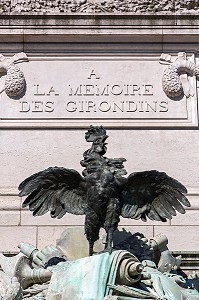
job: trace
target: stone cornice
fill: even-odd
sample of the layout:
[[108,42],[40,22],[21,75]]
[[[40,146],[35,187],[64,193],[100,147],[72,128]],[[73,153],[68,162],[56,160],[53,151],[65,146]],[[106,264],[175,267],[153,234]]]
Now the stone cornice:
[[[197,54],[199,50],[199,41],[198,37],[199,21],[198,15],[184,14],[167,14],[163,13],[159,14],[103,13],[94,14],[84,13],[71,13],[67,15],[63,13],[49,14],[42,14],[41,12],[33,14],[13,14],[5,13],[0,15],[0,49],[3,54],[10,53],[24,52],[37,54],[37,52],[57,54],[64,50],[64,53],[79,53],[81,48],[81,52],[88,53],[104,52],[108,53],[119,52],[131,53],[136,52],[142,53],[144,48],[148,47],[149,51],[161,53],[162,52],[181,52],[183,42],[183,51]],[[83,48],[79,47],[80,42],[84,44]],[[161,47],[164,42],[164,49]],[[44,45],[48,42],[48,46]]]
[[174,14],[198,14],[199,8],[199,0],[159,0],[106,0],[42,0],[2,0],[0,4],[0,15],[5,14],[35,14],[39,13],[44,14],[60,14],[87,13],[92,14],[105,13],[109,14],[118,13],[124,14],[128,13],[135,14],[157,14],[161,13]]

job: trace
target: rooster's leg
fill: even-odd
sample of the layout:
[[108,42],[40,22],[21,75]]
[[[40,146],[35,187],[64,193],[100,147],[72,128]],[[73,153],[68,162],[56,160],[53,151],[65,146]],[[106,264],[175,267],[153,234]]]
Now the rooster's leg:
[[100,227],[102,227],[100,218],[99,217],[96,213],[96,212],[91,209],[90,209],[86,211],[85,226],[85,231],[86,237],[89,243],[89,253],[90,257],[94,253],[93,249],[95,241],[99,239],[99,233]]
[[89,241],[89,256],[92,256],[94,252],[93,250],[94,244],[94,242],[93,241]]
[[113,231],[114,232],[118,226],[120,213],[119,200],[116,198],[111,198],[109,201],[107,208],[105,221],[104,223],[104,227],[107,233],[106,246],[104,251],[107,252],[112,253]]
[[109,229],[107,233],[106,244],[104,251],[104,252],[108,252],[110,255],[112,252],[112,247],[113,237],[113,233],[114,229],[112,228],[110,229]]

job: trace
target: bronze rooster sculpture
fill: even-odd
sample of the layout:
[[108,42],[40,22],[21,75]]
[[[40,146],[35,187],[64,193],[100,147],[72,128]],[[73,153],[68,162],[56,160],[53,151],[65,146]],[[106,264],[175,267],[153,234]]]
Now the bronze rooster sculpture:
[[188,199],[183,195],[188,192],[185,187],[176,180],[170,177],[165,173],[156,171],[156,170],[132,173],[126,178],[122,176],[128,173],[124,169],[123,163],[127,160],[123,158],[116,158],[112,159],[104,157],[107,149],[106,144],[107,135],[103,127],[91,127],[85,135],[86,142],[92,142],[91,148],[84,152],[83,159],[80,163],[85,168],[83,171],[83,177],[76,171],[72,169],[66,169],[62,167],[52,167],[34,174],[23,181],[19,186],[20,196],[27,196],[22,206],[24,207],[28,206],[35,216],[43,215],[49,211],[52,218],[61,218],[67,213],[79,215],[85,214],[85,231],[86,237],[89,243],[89,254],[92,255],[93,251],[94,242],[99,239],[99,232],[100,228],[105,228],[107,235],[107,239],[105,250],[111,253],[112,249],[112,236],[118,225],[120,215],[125,218],[140,219],[146,221],[147,217],[152,220],[160,221],[164,222],[176,215],[176,210],[184,215],[185,211],[184,206],[190,206]]

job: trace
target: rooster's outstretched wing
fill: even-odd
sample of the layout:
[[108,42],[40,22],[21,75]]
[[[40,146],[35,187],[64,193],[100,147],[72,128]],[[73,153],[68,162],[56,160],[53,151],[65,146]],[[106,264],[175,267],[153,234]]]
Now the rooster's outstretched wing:
[[30,211],[33,211],[33,216],[39,216],[44,214],[50,211],[51,217],[56,218],[60,218],[67,212],[74,214],[80,215],[84,214],[86,206],[86,200],[85,185],[83,177],[76,171],[72,169],[66,169],[62,167],[50,167],[31,176],[24,180],[19,186],[20,193],[18,194],[21,196],[28,196],[23,203],[22,206],[23,207],[29,206]]
[[172,216],[175,216],[177,211],[183,214],[185,213],[185,209],[182,205],[189,207],[190,205],[189,201],[183,194],[188,192],[185,187],[180,183],[176,180],[170,177],[165,173],[154,170],[149,171],[134,173],[130,174],[127,180],[122,189],[120,203],[121,201],[121,216],[126,218],[141,219],[146,222],[146,217],[152,220],[163,221],[163,223],[167,219],[172,219]]

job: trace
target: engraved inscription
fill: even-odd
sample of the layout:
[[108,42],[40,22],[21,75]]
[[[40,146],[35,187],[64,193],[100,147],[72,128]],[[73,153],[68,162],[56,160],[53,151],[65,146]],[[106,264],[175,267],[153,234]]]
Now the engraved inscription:
[[[105,100],[96,102],[92,100],[70,101],[66,101],[64,107],[67,112],[72,113],[76,112],[81,113],[98,113],[96,112],[106,113],[110,112],[117,113],[117,112],[124,113],[133,113],[137,112],[141,113],[146,112],[146,113],[153,112],[153,113],[160,112],[168,112],[168,102],[164,101],[139,101],[140,96],[153,96],[153,90],[154,88],[152,84],[123,84],[103,85],[103,86],[95,84],[81,84],[77,86],[72,86],[69,84],[65,91],[66,97],[70,96],[79,98],[90,96],[105,96],[106,98],[112,96],[124,96],[125,98],[130,97],[134,99],[137,95],[137,100],[133,100],[123,101],[125,100],[109,101]],[[31,102],[25,101],[20,101],[20,107],[19,112],[27,113],[30,112],[45,112],[49,113],[54,111],[54,101],[40,101],[36,100]],[[34,97],[51,96],[59,96],[60,94],[57,88],[51,85],[46,90],[38,84],[34,84]],[[100,79],[100,78],[93,69],[89,75],[88,79]]]
[[131,101],[121,101],[117,103],[113,102],[103,101],[98,102],[97,104],[92,101],[70,101],[68,102],[67,102],[65,107],[67,111],[72,113],[75,112],[87,112],[87,113],[100,111],[101,112],[106,113],[111,111],[111,112],[115,113],[120,112],[124,113],[145,112],[147,113],[152,112],[168,112],[168,102],[164,101],[157,103],[157,101],[153,101],[150,103],[147,101],[137,101],[139,102]]
[[[18,99],[14,101],[7,96],[4,90],[0,95],[0,127],[2,123],[10,124],[16,121],[17,126],[29,126],[29,124],[38,124],[38,126],[63,126],[86,126],[90,124],[113,126],[137,127],[148,126],[152,127],[161,126],[173,126],[173,124],[186,124],[190,126],[197,124],[197,103],[195,98],[196,92],[188,99],[183,95],[179,101],[175,101],[167,96],[163,90],[162,85],[162,76],[166,67],[158,63],[159,56],[150,58],[126,56],[110,57],[111,56],[97,57],[90,57],[65,57],[61,58],[51,57],[43,60],[35,58],[29,58],[28,64],[21,64],[20,67],[26,79],[26,92]],[[189,76],[189,86],[195,87],[195,77]],[[187,54],[187,60],[192,61],[192,56]]]
[[34,96],[43,96],[45,95],[50,96],[52,94],[56,96],[59,96],[59,93],[56,92],[54,87],[52,86],[50,86],[47,92],[45,92],[41,90],[40,89],[39,84],[35,84],[37,85],[34,85],[35,89]]
[[[66,85],[65,90],[63,91],[66,98],[86,98],[83,100],[77,100],[65,101],[63,108],[68,113],[104,113],[106,114],[111,112],[115,114],[120,113],[133,113],[137,112],[141,113],[146,112],[146,113],[153,112],[153,113],[160,112],[168,112],[168,103],[164,101],[141,101],[140,98],[144,96],[148,99],[148,96],[153,96],[153,91],[154,87],[153,84],[116,84],[118,83],[104,85],[99,83],[101,78],[96,70],[92,69],[87,78],[90,83],[88,84],[81,84],[77,85],[71,84]],[[27,113],[38,112],[48,113],[52,112],[56,109],[54,101],[40,101],[36,100],[31,102],[25,101],[20,101],[20,107],[19,112]],[[61,93],[56,86],[49,85],[46,89],[38,83],[34,85],[34,91],[33,95],[37,98],[59,96]],[[132,99],[134,100],[119,100],[123,97]],[[113,96],[116,100],[112,101],[108,100],[107,99]],[[98,100],[86,100],[92,96]],[[107,98],[105,100],[100,100],[99,96]],[[95,84],[97,79],[98,84]]]
[[33,101],[29,102],[25,101],[20,101],[20,107],[19,112],[27,113],[28,112],[47,112],[49,113],[54,111],[54,102],[52,101],[45,101],[47,102],[39,101]]
[[101,86],[93,84],[94,85],[88,84],[79,84],[81,85],[75,87],[70,85],[69,86],[69,91],[68,95],[71,96],[108,96],[112,95],[116,96],[120,95],[131,96],[140,95],[138,96],[145,95],[153,95],[153,85],[149,84],[144,85],[132,84],[128,84],[120,85],[118,84]]
[[92,70],[88,78],[88,79],[92,79],[92,75],[93,77],[94,75],[95,79],[100,79],[100,77],[96,75],[95,71],[92,69]]

